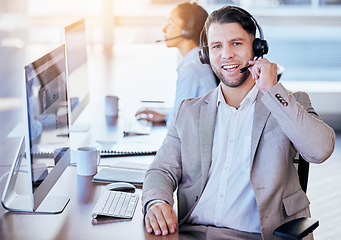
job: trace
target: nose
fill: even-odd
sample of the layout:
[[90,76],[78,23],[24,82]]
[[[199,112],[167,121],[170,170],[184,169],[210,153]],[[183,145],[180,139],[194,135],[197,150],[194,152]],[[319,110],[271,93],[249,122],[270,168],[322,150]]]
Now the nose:
[[226,45],[226,44],[222,47],[221,58],[226,59],[230,59],[230,58],[234,57],[235,54],[234,53],[233,47],[229,45]]
[[167,25],[162,29],[163,34],[164,33],[166,33]]

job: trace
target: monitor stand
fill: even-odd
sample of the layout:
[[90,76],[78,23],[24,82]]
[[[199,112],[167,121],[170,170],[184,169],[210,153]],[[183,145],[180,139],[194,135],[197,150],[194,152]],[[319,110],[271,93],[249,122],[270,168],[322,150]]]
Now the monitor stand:
[[4,208],[10,211],[17,212],[28,212],[35,213],[56,214],[61,213],[65,208],[70,199],[68,197],[50,196],[46,197],[39,207],[35,210],[33,210],[32,205],[32,200],[30,196],[28,195],[21,195],[15,194],[15,195],[10,198],[11,199],[6,199],[2,201],[2,204]]
[[22,164],[22,160],[25,159],[25,142],[23,137],[14,162],[11,168],[7,182],[5,187],[1,201],[3,207],[10,211],[21,212],[44,213],[61,213],[65,208],[70,199],[64,196],[47,196],[42,202],[37,209],[33,209],[33,194],[25,193],[25,189],[23,189],[23,193],[18,194],[15,190],[16,183],[20,181],[24,181],[22,185],[27,189],[31,183],[27,169],[28,164],[25,164],[26,169],[21,169]]

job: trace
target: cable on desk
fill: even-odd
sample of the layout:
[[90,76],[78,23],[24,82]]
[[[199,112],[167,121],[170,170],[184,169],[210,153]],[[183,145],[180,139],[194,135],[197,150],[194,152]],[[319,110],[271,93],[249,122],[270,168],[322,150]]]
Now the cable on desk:
[[[6,176],[9,175],[10,171],[10,170],[6,172],[0,177],[0,184]],[[28,173],[26,170],[16,170],[16,172],[21,172]]]
[[10,171],[7,171],[7,172],[3,174],[0,178],[0,184],[4,178],[8,175],[9,175]]

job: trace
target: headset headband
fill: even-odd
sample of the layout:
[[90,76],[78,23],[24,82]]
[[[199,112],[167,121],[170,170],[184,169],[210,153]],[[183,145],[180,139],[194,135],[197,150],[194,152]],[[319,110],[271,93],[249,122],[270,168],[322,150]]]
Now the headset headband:
[[[246,14],[254,23],[259,32],[259,38],[255,38],[253,44],[253,49],[254,55],[258,58],[268,53],[268,46],[267,42],[264,38],[263,30],[262,29],[255,19],[250,13],[243,9],[238,7],[232,6],[231,5],[230,9],[234,9],[239,12],[243,14]],[[207,44],[207,38],[205,30],[205,25],[202,31],[201,30],[200,39],[200,44],[199,57],[200,61],[204,64],[210,64],[209,57],[209,52]]]
[[231,9],[234,9],[240,12],[245,14],[250,17],[250,18],[254,23],[259,32],[259,38],[262,40],[264,40],[264,36],[262,28],[260,26],[254,17],[247,11],[246,10],[236,6],[232,6]]

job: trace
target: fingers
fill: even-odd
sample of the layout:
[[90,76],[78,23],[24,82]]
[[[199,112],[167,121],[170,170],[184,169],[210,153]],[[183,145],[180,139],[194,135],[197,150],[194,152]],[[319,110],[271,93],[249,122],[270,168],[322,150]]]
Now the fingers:
[[165,121],[166,115],[158,113],[154,111],[148,110],[143,110],[145,111],[141,111],[135,114],[137,115],[135,116],[139,117],[140,120],[147,120],[155,123],[159,123]]
[[267,59],[259,59],[261,60],[253,61],[248,62],[253,65],[253,66],[249,68],[249,70],[254,80],[256,80],[256,84],[257,88],[261,90],[264,93],[268,91],[271,88],[277,83],[277,65],[274,63],[269,62]]
[[174,211],[173,210],[172,208],[171,211],[169,211],[163,212],[163,215],[166,222],[166,225],[168,228],[169,233],[174,233],[176,229],[176,227],[178,223],[178,221]]
[[149,216],[146,216],[145,220],[147,232],[150,233],[154,232],[155,235],[159,235],[161,234],[161,230],[157,219],[155,215],[149,214]]
[[148,110],[141,110],[143,111],[139,111],[134,115],[137,116],[143,114],[147,114],[145,115],[150,114],[151,114],[152,111]]
[[152,121],[153,123],[154,115],[155,113],[156,115],[156,112],[148,110],[144,110],[142,111],[138,111],[135,115],[138,120],[143,120]]
[[177,223],[177,218],[171,206],[165,203],[156,203],[150,207],[145,217],[145,221],[146,227],[147,232],[150,233],[154,232],[155,235],[166,235],[170,233],[174,233],[176,230]]

